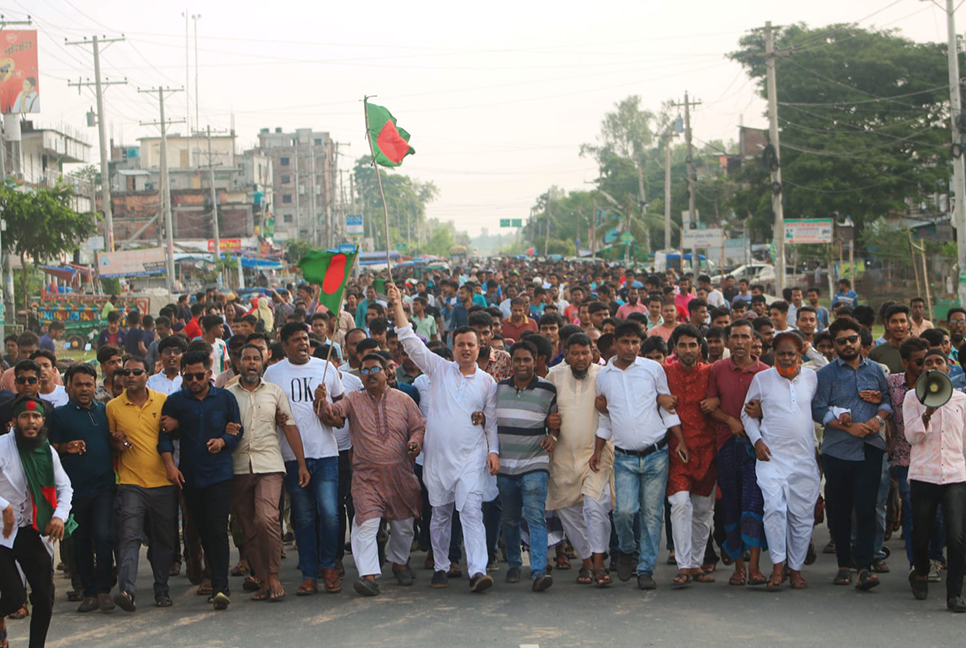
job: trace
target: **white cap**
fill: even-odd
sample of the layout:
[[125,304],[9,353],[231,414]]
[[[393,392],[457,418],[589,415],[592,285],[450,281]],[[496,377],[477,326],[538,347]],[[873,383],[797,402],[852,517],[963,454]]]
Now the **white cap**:
[[538,276],[539,277],[535,277],[532,281],[533,284],[542,286],[543,282],[542,278]]

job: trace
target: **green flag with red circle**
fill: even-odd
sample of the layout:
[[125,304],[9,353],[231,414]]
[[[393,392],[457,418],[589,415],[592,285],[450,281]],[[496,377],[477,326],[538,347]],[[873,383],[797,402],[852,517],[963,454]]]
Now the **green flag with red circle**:
[[302,270],[304,279],[308,282],[321,287],[319,298],[319,303],[327,308],[332,313],[340,313],[344,292],[349,279],[357,252],[348,253],[318,250],[312,250],[305,254],[297,264]]
[[396,167],[401,165],[405,157],[415,153],[415,149],[409,145],[410,135],[407,131],[396,126],[396,120],[386,108],[366,102],[366,111],[368,134],[371,141],[375,162],[382,166]]

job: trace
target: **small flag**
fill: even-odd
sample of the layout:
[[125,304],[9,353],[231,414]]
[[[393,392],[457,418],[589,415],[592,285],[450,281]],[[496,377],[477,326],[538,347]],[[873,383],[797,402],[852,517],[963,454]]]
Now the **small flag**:
[[332,313],[339,313],[342,304],[343,296],[355,259],[356,253],[333,252],[318,250],[314,250],[305,254],[298,264],[306,281],[321,287],[319,302],[327,308]]
[[366,102],[368,134],[371,141],[375,160],[380,166],[396,167],[401,165],[405,157],[411,154],[415,154],[415,150],[409,145],[410,135],[406,130],[396,127],[396,120],[386,108]]

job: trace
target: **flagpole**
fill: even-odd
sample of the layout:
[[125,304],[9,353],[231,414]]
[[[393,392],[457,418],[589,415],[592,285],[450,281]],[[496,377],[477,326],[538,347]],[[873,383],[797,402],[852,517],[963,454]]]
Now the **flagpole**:
[[[326,364],[323,371],[322,383],[324,384],[334,344],[331,338],[328,342],[328,349],[326,359]],[[352,265],[347,270],[347,276],[351,275],[358,260],[359,252],[358,245],[356,247]],[[345,287],[343,287],[342,294],[339,301],[340,305],[340,312],[334,314],[338,320],[338,318],[341,311],[341,305],[345,292]],[[319,413],[319,405],[316,406],[317,416]]]
[[372,141],[368,113],[368,100],[369,96],[364,96],[364,108],[366,124],[366,133],[371,155],[373,167],[376,173],[378,186],[382,202],[384,213],[385,235],[385,240],[387,267],[390,283],[392,279],[391,263],[389,245],[389,217],[387,204],[381,180],[381,174],[380,169],[376,161],[374,150],[374,145]]

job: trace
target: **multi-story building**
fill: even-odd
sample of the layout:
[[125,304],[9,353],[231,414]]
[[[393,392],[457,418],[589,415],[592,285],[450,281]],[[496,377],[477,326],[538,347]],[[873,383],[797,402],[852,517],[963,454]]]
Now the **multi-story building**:
[[25,183],[51,189],[59,183],[65,183],[73,188],[75,196],[72,202],[76,212],[92,212],[92,204],[93,187],[90,181],[68,175],[63,170],[65,164],[80,164],[89,162],[91,146],[78,134],[68,127],[50,128],[35,127],[32,121],[27,120],[20,123],[20,155],[16,155],[16,143],[9,143],[6,157],[8,175],[19,176]]
[[336,226],[332,221],[331,197],[335,190],[334,173],[334,145],[328,133],[305,128],[297,129],[293,132],[283,132],[281,128],[272,130],[265,128],[259,134],[259,150],[270,159],[273,171],[272,202],[274,210],[274,239],[278,241],[297,238],[304,239],[320,244],[326,242],[329,228],[336,230]]

